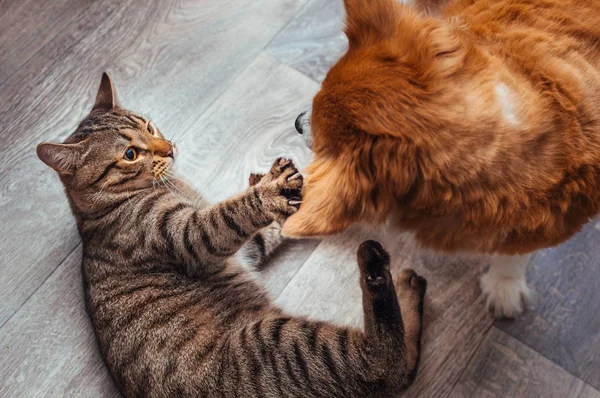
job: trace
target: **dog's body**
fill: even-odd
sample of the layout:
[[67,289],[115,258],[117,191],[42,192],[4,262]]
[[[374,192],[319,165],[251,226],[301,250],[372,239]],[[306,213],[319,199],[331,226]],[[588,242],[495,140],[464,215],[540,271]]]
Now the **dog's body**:
[[412,230],[420,243],[437,250],[494,253],[491,270],[481,282],[498,315],[512,316],[520,312],[528,291],[524,282],[524,268],[530,256],[512,257],[555,245],[569,238],[600,210],[600,2],[591,0],[451,0],[440,12],[442,18],[427,17],[391,0],[346,0],[349,51],[330,71],[314,101],[312,114],[299,121],[305,131],[310,120],[315,158],[308,170],[302,209],[285,224],[284,233],[291,236],[320,236],[339,232],[358,220],[382,220],[391,214],[404,229]]

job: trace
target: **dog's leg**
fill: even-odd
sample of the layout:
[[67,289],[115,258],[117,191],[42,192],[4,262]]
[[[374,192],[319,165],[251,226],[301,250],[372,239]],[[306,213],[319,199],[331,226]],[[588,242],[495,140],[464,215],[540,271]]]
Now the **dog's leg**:
[[529,306],[533,303],[533,293],[528,287],[526,281],[526,268],[532,257],[532,254],[517,256],[507,256],[494,254],[491,259],[491,263],[489,269],[481,278],[481,285],[483,293],[486,296],[488,309],[493,310],[494,314],[496,318],[513,318],[519,315]]

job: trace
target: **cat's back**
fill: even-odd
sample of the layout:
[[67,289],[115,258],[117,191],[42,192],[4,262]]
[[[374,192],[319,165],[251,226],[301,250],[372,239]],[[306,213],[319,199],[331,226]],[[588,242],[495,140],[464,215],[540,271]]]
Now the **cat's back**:
[[[224,343],[226,335],[245,319],[239,315],[245,311],[245,305],[256,300],[257,308],[269,310],[267,298],[259,287],[252,289],[256,293],[246,301],[241,301],[244,296],[235,290],[255,286],[252,276],[244,272],[234,259],[228,259],[222,267],[202,275],[185,275],[185,264],[180,264],[150,238],[158,227],[144,221],[144,217],[160,217],[160,210],[177,206],[178,201],[155,192],[151,192],[143,197],[135,198],[122,209],[107,215],[98,225],[98,230],[84,238],[84,250],[82,264],[87,307],[102,354],[115,380],[127,396],[184,395],[181,391],[200,392],[208,388],[213,376],[210,371],[216,356]],[[194,379],[183,376],[194,374]]]
[[[128,395],[144,395],[145,391],[138,391],[139,388],[155,389],[157,384],[179,384],[176,378],[182,367],[199,366],[210,360],[211,353],[223,332],[214,318],[205,290],[200,282],[187,280],[171,272],[150,272],[146,270],[128,270],[126,264],[112,257],[104,258],[96,254],[84,255],[83,264],[87,306],[102,354],[115,380]],[[201,383],[200,371],[196,383]]]

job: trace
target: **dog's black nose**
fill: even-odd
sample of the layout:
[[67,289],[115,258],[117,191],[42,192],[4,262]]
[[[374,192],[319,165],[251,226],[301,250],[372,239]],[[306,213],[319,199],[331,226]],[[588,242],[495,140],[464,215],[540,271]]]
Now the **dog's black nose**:
[[307,112],[301,112],[303,113],[299,114],[295,121],[295,127],[297,131],[299,134],[303,134],[302,124],[301,120],[302,118],[306,113]]

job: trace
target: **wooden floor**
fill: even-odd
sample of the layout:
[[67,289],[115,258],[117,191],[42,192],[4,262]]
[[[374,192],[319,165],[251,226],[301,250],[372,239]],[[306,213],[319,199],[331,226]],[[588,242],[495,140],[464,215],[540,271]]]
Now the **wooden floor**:
[[[342,33],[342,0],[160,0],[143,3],[137,0],[0,0],[0,246],[0,397],[43,396],[108,397],[118,395],[99,356],[83,304],[80,269],[81,245],[57,176],[37,159],[34,148],[41,140],[63,140],[89,110],[103,70],[111,72],[123,105],[150,116],[167,136],[173,135],[181,151],[178,169],[214,202],[241,190],[250,171],[264,171],[278,155],[290,156],[303,166],[309,162],[310,154],[293,128],[295,116],[309,105],[329,67],[344,51],[347,43]],[[448,257],[420,251],[408,235],[382,237],[393,258],[394,270],[410,265],[429,278],[423,358],[417,383],[404,395],[411,397],[600,397],[600,220],[594,221],[569,242],[534,256],[528,276],[538,295],[538,307],[516,322],[494,323],[483,307],[477,280],[488,259]],[[362,318],[355,255],[359,242],[373,234],[356,227],[344,235],[320,241],[289,242],[264,273],[267,286],[278,303],[291,312],[358,326]]]

